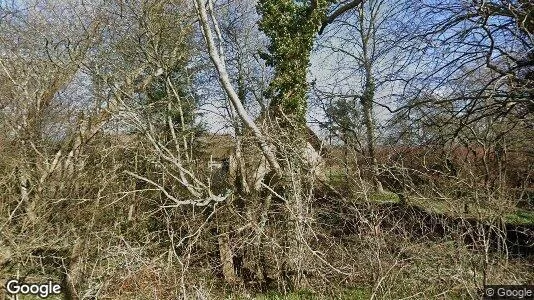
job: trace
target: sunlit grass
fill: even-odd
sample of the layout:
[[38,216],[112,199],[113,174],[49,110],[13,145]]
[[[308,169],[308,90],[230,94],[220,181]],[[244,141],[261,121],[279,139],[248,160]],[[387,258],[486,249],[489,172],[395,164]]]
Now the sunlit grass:
[[534,225],[534,211],[518,210],[516,212],[512,213],[506,215],[506,219],[508,223],[519,225]]

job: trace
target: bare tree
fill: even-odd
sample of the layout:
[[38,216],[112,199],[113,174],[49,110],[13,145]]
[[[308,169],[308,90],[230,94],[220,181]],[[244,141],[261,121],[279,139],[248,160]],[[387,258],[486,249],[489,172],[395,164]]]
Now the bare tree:
[[[466,111],[464,125],[469,123],[469,116],[480,111],[480,115],[505,116],[511,114],[519,119],[530,120],[532,109],[532,68],[534,61],[532,52],[533,44],[533,25],[532,17],[528,12],[532,10],[532,4],[524,1],[515,2],[511,1],[470,1],[466,2],[448,1],[433,3],[422,1],[425,13],[429,21],[421,33],[429,40],[429,50],[436,49],[435,53],[445,58],[430,72],[434,83],[426,87],[426,91],[439,89],[447,94],[446,98],[461,104],[461,110]],[[484,83],[461,93],[456,92],[451,85],[461,81],[477,72],[485,72]]]
[[[371,179],[375,192],[383,193],[383,189],[379,179],[379,168],[376,151],[377,143],[377,129],[375,111],[378,104],[384,105],[393,102],[396,96],[393,90],[398,88],[400,82],[404,81],[414,61],[414,54],[417,49],[414,30],[418,24],[413,23],[410,28],[406,22],[407,15],[414,13],[414,8],[408,2],[366,1],[363,5],[349,10],[347,14],[332,23],[331,27],[323,31],[318,47],[323,53],[332,52],[338,61],[334,62],[333,57],[323,60],[325,64],[339,64],[332,70],[333,75],[325,81],[328,82],[346,75],[346,80],[340,79],[333,88],[328,84],[318,84],[314,85],[330,120],[342,128],[344,132],[357,132],[358,124],[343,122],[343,118],[358,115],[350,112],[356,110],[361,110],[361,118],[353,121],[357,123],[361,119],[365,127],[365,145],[371,171]],[[356,108],[347,105],[352,99],[360,101]],[[355,135],[357,144],[362,144]],[[343,107],[344,112],[335,109]],[[348,40],[347,35],[353,38]]]

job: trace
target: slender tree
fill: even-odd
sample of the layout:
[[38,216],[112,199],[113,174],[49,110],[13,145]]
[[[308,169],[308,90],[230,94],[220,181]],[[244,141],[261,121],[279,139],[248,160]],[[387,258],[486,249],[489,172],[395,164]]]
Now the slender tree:
[[[414,65],[417,42],[415,29],[419,24],[412,19],[409,25],[406,21],[410,15],[414,16],[415,10],[412,3],[405,1],[393,1],[371,0],[351,10],[325,31],[318,43],[318,47],[323,53],[327,51],[338,60],[332,78],[328,78],[326,82],[331,82],[333,78],[339,78],[343,74],[348,73],[348,80],[340,80],[332,87],[319,84],[315,87],[321,97],[327,97],[325,107],[330,109],[330,99],[334,98],[334,107],[339,106],[337,102],[344,101],[348,98],[352,98],[360,103],[352,108],[346,107],[346,114],[350,115],[352,110],[361,110],[361,117],[358,121],[364,124],[365,132],[365,141],[366,155],[369,161],[370,177],[375,192],[382,193],[383,189],[379,177],[379,169],[377,157],[377,119],[375,113],[377,106],[383,102],[393,102],[396,96],[393,91],[399,88],[399,83],[408,79],[408,72]],[[334,117],[340,120],[344,117],[339,111]],[[328,65],[334,63],[330,57],[323,63]],[[333,93],[325,91],[337,89]],[[356,131],[355,127],[350,130]]]

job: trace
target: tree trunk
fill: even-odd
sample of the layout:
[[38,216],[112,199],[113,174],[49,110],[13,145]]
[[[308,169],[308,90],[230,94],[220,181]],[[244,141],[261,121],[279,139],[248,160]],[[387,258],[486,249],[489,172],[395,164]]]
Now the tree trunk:
[[233,254],[232,250],[230,246],[230,240],[228,232],[220,232],[218,235],[219,253],[222,266],[223,275],[225,279],[228,284],[234,285],[240,282],[240,280],[235,271],[233,259]]
[[37,218],[35,210],[36,208],[36,204],[34,200],[30,200],[30,181],[28,173],[25,167],[21,167],[20,170],[19,180],[21,199],[21,203],[25,203],[23,204],[26,205],[26,214],[29,224],[34,224]]
[[378,164],[376,156],[375,141],[376,138],[375,133],[375,126],[373,114],[373,102],[375,87],[373,79],[370,74],[370,69],[366,78],[365,89],[361,101],[363,112],[364,122],[366,129],[367,149],[370,162],[373,187],[375,192],[380,193],[384,192],[382,185],[378,178],[379,174]]
[[[251,131],[258,143],[262,152],[272,168],[279,174],[281,173],[281,169],[271,148],[271,144],[263,134],[259,128],[254,122],[244,107],[231,83],[225,64],[224,56],[221,47],[218,52],[213,36],[212,31],[209,24],[206,9],[203,2],[204,1],[196,0],[195,5],[197,9],[203,35],[207,44],[209,55],[216,69],[219,76],[219,80],[239,116],[243,122]],[[215,17],[211,16],[217,33],[219,35],[217,24],[215,21]],[[219,40],[223,40],[221,36],[218,36]]]
[[68,260],[68,264],[65,271],[65,275],[63,284],[64,290],[65,288],[64,294],[65,300],[76,300],[80,299],[79,290],[83,276],[83,267],[81,258],[85,249],[85,239],[81,238],[74,244],[71,254]]
[[306,255],[304,246],[307,241],[308,236],[307,232],[308,232],[306,224],[304,224],[305,220],[308,216],[306,206],[306,197],[300,193],[303,187],[301,187],[300,182],[293,182],[294,185],[298,187],[293,190],[291,195],[285,194],[288,199],[288,214],[289,220],[287,221],[288,233],[288,248],[286,256],[286,268],[285,272],[287,277],[289,286],[291,290],[299,290],[303,288],[304,268],[305,259]]

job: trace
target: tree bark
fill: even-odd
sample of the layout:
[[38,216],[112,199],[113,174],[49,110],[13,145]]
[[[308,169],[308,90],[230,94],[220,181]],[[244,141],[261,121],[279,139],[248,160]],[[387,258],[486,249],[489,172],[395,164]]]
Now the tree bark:
[[233,254],[232,250],[230,246],[230,240],[228,232],[222,232],[218,234],[219,254],[222,266],[223,275],[227,283],[232,285],[239,284],[240,280],[235,271],[233,259]]
[[76,300],[80,299],[78,291],[80,287],[83,277],[83,273],[82,271],[83,267],[81,258],[85,249],[85,238],[80,238],[74,245],[72,250],[71,255],[68,260],[68,264],[66,268],[63,286],[65,290],[64,294],[65,300]]
[[361,98],[361,102],[363,110],[364,123],[366,128],[367,149],[370,162],[373,187],[375,192],[380,193],[384,192],[382,185],[378,178],[379,174],[378,164],[376,156],[375,139],[376,139],[375,130],[375,126],[373,114],[373,101],[375,89],[374,81],[372,77],[370,67],[366,71],[366,76],[365,89],[363,94]]

